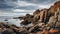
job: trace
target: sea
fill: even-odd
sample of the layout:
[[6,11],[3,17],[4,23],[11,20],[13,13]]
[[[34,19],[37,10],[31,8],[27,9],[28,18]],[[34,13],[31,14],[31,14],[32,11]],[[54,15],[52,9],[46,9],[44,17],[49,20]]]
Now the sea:
[[19,17],[27,15],[25,14],[27,13],[18,15],[10,16],[0,16],[0,22],[8,23],[7,22],[9,23],[7,24],[13,24],[19,27],[21,26],[20,23],[24,20],[16,19],[12,19],[15,17]]

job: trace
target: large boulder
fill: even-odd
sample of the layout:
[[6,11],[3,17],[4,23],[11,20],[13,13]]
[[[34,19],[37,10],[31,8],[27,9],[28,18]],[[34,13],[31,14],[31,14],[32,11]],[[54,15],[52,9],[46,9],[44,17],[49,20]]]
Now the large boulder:
[[[37,22],[44,22],[45,23],[48,22],[48,19],[50,19],[48,18],[48,11],[47,11],[48,9],[44,9],[34,12],[33,14],[35,14],[33,19],[33,23],[37,23]],[[38,12],[38,13],[37,13]],[[35,13],[36,13],[36,14]]]
[[46,24],[43,23],[39,23],[29,29],[29,32],[34,33],[36,33],[42,31],[44,29],[44,25]]
[[25,21],[26,20],[30,20],[28,19],[33,18],[33,15],[27,14],[23,17]]
[[39,22],[40,16],[39,14],[38,14],[34,16],[33,20],[33,24],[37,24],[38,20]]
[[19,24],[26,25],[31,24],[33,20],[33,15],[27,14],[25,14],[27,15],[23,17],[24,21],[23,21]]

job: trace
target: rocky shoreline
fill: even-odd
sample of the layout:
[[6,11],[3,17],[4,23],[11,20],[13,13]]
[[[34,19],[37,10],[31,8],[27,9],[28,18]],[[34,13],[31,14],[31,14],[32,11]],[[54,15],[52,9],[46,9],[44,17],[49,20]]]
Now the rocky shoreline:
[[[5,24],[1,22],[0,25],[0,34],[60,34],[60,1],[57,2],[53,4],[55,5],[53,5],[48,9],[45,8],[40,10],[38,9],[32,14],[34,15],[26,14],[25,16],[21,17],[14,18],[12,19],[17,19],[24,20],[20,23],[22,27],[18,27],[15,25],[13,25]],[[29,25],[29,26],[28,27],[28,25]]]

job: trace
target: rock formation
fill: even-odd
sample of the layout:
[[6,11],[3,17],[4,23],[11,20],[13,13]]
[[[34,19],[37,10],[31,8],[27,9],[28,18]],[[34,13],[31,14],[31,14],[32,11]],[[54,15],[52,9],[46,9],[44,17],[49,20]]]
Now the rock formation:
[[[5,24],[1,22],[0,25],[0,34],[60,34],[60,1],[57,2],[48,9],[45,8],[40,10],[38,9],[32,14],[34,15],[26,14],[26,15],[22,17],[17,17],[13,19],[19,19],[24,20],[20,23],[22,27],[18,27],[15,25],[11,25]],[[28,25],[29,25],[29,26],[28,27]]]
[[60,1],[57,2],[49,8],[49,14],[50,12],[53,16],[54,14],[57,10],[59,7],[60,9]]

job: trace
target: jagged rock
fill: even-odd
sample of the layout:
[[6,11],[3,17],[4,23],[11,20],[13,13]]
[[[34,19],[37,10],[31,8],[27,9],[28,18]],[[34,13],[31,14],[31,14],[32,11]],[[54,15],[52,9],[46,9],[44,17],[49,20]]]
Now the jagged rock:
[[[49,9],[44,9],[40,10],[33,13],[36,13],[34,16],[33,21],[34,24],[35,22],[37,25],[37,22],[44,22],[44,23],[48,22],[48,18],[49,19],[47,15],[48,15],[48,11],[47,10]],[[38,13],[36,12],[40,12]]]
[[24,18],[23,16],[24,20],[30,20],[28,19],[33,18],[33,15],[27,14],[26,15]]
[[48,24],[52,27],[55,27],[56,23],[56,20],[54,16],[50,17]]
[[40,10],[39,9],[37,10],[33,13],[34,17],[33,20],[33,24],[37,24],[36,21],[37,23],[40,18],[40,17],[39,13],[40,15]]
[[60,20],[59,12],[58,8],[56,12],[55,12],[54,16],[50,17],[49,22],[47,22],[51,25],[50,26],[55,28],[55,27],[58,21],[59,22],[60,21],[59,18]]
[[33,13],[34,17],[35,15],[40,13],[40,10],[38,9]]
[[48,23],[52,25],[54,23],[55,19],[55,17],[53,16],[51,16]]
[[31,23],[36,24],[37,24],[38,20],[40,19],[40,15],[38,14],[40,14],[40,10],[38,9],[32,14],[34,15],[33,22]]
[[34,26],[29,29],[29,32],[34,33],[41,31],[42,31],[39,26],[38,24]]
[[[40,10],[38,9],[32,14],[34,15],[26,14],[26,15],[22,17],[14,18],[15,19],[21,19],[24,20],[20,23],[23,27],[21,27],[21,28],[14,25],[10,25],[2,23],[0,23],[0,34],[2,33],[3,34],[60,34],[60,5],[60,1],[57,2],[52,6],[48,9],[44,9]],[[28,27],[29,24],[33,24],[29,26]],[[58,8],[59,10],[57,10]],[[6,19],[6,21],[7,21],[7,20]],[[24,25],[25,26],[23,26],[23,25]],[[53,29],[52,30],[52,28],[53,28]]]
[[33,24],[37,24],[40,18],[40,15],[35,15],[33,19]]
[[31,23],[32,23],[33,19],[33,15],[28,14],[27,13],[25,17],[22,18],[25,20],[20,23],[22,25],[27,25]]
[[38,20],[42,22],[46,21],[47,17],[48,14],[46,13],[48,13],[47,10],[48,9],[42,9],[40,13],[40,20]]
[[27,25],[31,23],[32,22],[28,22],[27,20],[25,21],[23,21],[19,24],[23,25]]
[[51,15],[55,15],[53,14],[58,10],[56,9],[60,8],[60,1],[56,2],[55,4],[49,8],[49,12]]

